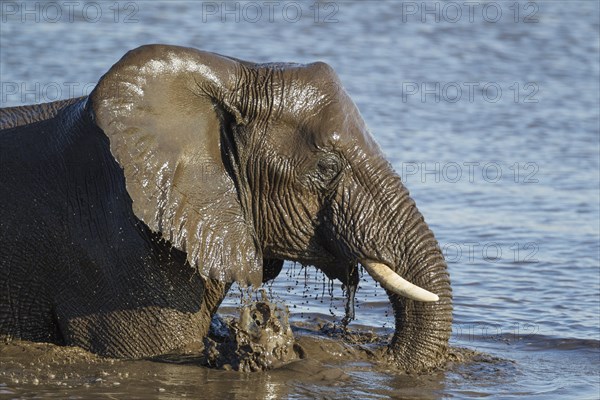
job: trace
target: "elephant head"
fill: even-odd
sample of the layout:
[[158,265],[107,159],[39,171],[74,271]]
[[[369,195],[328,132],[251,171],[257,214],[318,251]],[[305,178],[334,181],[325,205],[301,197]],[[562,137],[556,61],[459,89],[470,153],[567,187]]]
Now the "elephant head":
[[188,48],[152,44],[127,53],[102,79],[89,98],[87,110],[109,138],[111,151],[124,172],[133,210],[137,217],[177,248],[187,253],[187,261],[205,277],[254,285],[277,274],[283,260],[292,260],[321,269],[329,277],[352,287],[356,285],[358,263],[386,289],[395,312],[396,329],[388,350],[403,370],[423,370],[440,365],[446,353],[451,325],[451,288],[444,258],[434,237],[403,184],[368,131],[366,125],[333,70],[326,63],[300,64],[256,64]]

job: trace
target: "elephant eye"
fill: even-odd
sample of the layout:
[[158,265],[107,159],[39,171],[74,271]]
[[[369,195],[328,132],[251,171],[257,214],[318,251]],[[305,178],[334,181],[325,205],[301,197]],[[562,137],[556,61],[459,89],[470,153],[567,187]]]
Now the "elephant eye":
[[326,186],[333,184],[340,173],[342,168],[342,163],[340,159],[337,155],[332,154],[328,154],[320,159],[317,163],[317,169],[316,174],[319,180]]

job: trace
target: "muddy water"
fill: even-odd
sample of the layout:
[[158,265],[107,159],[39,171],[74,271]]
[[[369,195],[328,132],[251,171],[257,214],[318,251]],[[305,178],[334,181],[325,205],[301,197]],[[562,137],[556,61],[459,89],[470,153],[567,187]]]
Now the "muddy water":
[[[226,10],[221,3],[140,2],[78,3],[71,19],[66,5],[60,17],[42,1],[36,15],[2,5],[0,72],[2,107],[86,94],[106,69],[127,50],[144,43],[158,42],[192,46],[257,61],[327,61],[337,70],[379,143],[406,183],[444,249],[452,277],[455,305],[452,345],[468,362],[450,364],[447,370],[427,376],[400,376],[368,353],[393,331],[391,310],[382,291],[366,275],[357,294],[357,318],[349,328],[362,335],[358,344],[331,333],[344,317],[344,298],[338,283],[332,285],[313,269],[289,265],[269,288],[273,298],[289,305],[292,330],[305,353],[302,359],[271,371],[247,374],[203,368],[197,356],[149,361],[102,360],[76,349],[60,348],[45,344],[13,343],[0,346],[0,397],[83,398],[380,398],[392,397],[439,398],[509,397],[595,399],[600,391],[599,152],[599,38],[598,3],[594,1],[490,2],[470,8],[462,3],[380,2],[367,6],[358,2],[281,2],[275,7],[260,2],[232,3]],[[241,299],[235,287],[220,313],[234,315]]]

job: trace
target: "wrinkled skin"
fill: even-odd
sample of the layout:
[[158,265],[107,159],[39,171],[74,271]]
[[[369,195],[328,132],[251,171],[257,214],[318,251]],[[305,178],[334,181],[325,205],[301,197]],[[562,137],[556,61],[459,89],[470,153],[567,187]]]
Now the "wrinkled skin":
[[327,64],[257,64],[176,46],[150,45],[129,52],[105,74],[89,97],[42,105],[2,109],[0,116],[0,225],[0,334],[75,345],[106,356],[144,357],[196,346],[206,334],[213,314],[233,281],[256,285],[277,276],[285,259],[313,265],[349,287],[351,295],[357,285],[357,264],[372,260],[386,265],[407,280],[439,296],[438,302],[419,302],[388,293],[396,315],[396,331],[387,353],[401,370],[420,371],[440,366],[446,356],[451,324],[451,292],[447,268],[437,242],[399,178],[368,131],[358,111]]

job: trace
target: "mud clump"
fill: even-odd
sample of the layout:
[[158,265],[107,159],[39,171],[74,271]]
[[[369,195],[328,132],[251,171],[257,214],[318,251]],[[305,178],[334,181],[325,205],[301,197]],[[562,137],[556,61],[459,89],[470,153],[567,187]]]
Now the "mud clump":
[[248,372],[260,371],[273,369],[300,358],[300,348],[295,345],[295,340],[288,321],[289,310],[284,306],[280,307],[270,302],[263,296],[262,300],[242,306],[239,319],[226,321],[219,318],[213,318],[210,334],[204,341],[204,355],[208,366],[215,368]]

